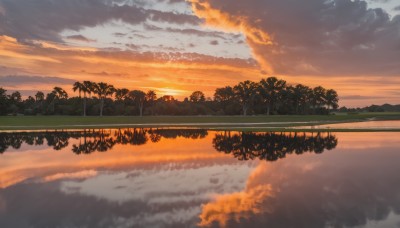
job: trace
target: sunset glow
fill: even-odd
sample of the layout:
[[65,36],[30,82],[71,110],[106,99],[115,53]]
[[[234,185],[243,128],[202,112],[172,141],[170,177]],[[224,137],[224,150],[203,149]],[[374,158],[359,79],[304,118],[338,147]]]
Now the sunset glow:
[[[59,85],[72,94],[71,86],[74,81],[92,80],[96,82],[105,81],[119,87],[144,90],[153,89],[161,95],[171,95],[179,99],[187,98],[194,90],[203,90],[207,97],[213,97],[215,89],[223,85],[234,85],[241,81],[248,80],[258,81],[272,75],[285,79],[289,84],[306,83],[311,86],[321,85],[330,88],[335,88],[340,96],[340,105],[353,107],[374,104],[399,103],[400,75],[398,68],[400,33],[399,14],[393,1],[343,1],[339,4],[332,1],[314,1],[307,3],[288,4],[289,0],[276,2],[255,0],[231,2],[226,0],[186,1],[96,1],[84,0],[81,5],[76,2],[61,1],[35,0],[27,4],[21,0],[0,0],[0,84],[9,91],[19,90],[23,96],[33,95],[39,89],[46,92]],[[314,19],[324,14],[329,15],[333,22],[323,17]],[[338,7],[346,7],[347,11],[340,11]]]

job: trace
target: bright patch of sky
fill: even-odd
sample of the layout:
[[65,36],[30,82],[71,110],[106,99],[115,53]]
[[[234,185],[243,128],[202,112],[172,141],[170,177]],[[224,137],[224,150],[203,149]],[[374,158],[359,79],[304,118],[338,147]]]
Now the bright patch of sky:
[[367,0],[369,8],[381,8],[391,15],[391,17],[395,16],[396,15],[400,15],[400,9],[396,11],[396,7],[400,7],[400,0]]
[[[165,22],[148,21],[142,24],[132,25],[119,21],[111,21],[105,24],[92,27],[87,27],[78,31],[67,30],[62,32],[66,42],[72,45],[81,46],[87,46],[99,48],[116,48],[122,50],[127,50],[141,52],[151,51],[152,52],[177,52],[196,53],[218,57],[247,59],[252,57],[250,49],[245,41],[245,37],[240,33],[227,33],[212,28],[208,28],[201,25],[181,24],[176,24]],[[180,14],[194,15],[190,7],[187,3],[183,2],[168,3],[168,1],[152,0],[149,1],[139,0],[133,1],[113,1],[119,4],[132,4],[145,9],[149,9]],[[66,37],[81,35],[93,42],[88,42],[83,40],[69,39]]]

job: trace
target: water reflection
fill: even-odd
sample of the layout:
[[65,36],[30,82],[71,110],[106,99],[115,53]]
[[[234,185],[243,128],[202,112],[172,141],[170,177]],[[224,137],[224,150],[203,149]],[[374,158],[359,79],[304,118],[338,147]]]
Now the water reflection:
[[70,131],[23,133],[2,133],[0,138],[5,152],[0,157],[0,227],[397,227],[400,222],[400,179],[399,152],[400,142],[396,133],[278,133],[218,132],[198,130],[154,129],[134,129]]
[[226,132],[217,134],[213,140],[213,144],[216,150],[232,155],[240,160],[251,160],[258,158],[261,160],[274,161],[286,157],[287,154],[302,154],[306,152],[322,153],[325,149],[330,150],[334,149],[337,146],[338,140],[333,134],[329,133],[305,134],[307,133],[251,133],[243,132],[239,133]]
[[[4,133],[0,133],[0,153],[4,153],[10,147],[18,150],[24,142],[28,145],[43,145],[47,140],[47,145],[55,150],[60,150],[68,146],[70,138],[79,139],[79,143],[72,145],[72,151],[76,154],[89,154],[95,152],[106,152],[111,149],[117,144],[126,145],[143,145],[149,142],[158,143],[162,138],[169,139],[175,139],[179,137],[194,139],[204,139],[208,134],[207,130],[199,129],[154,129],[132,128],[134,129],[100,130],[66,131],[46,132],[36,132]],[[233,155],[236,158],[240,160],[251,160],[258,158],[262,160],[273,161],[283,158],[288,154],[294,153],[299,154],[306,152],[322,153],[325,149],[330,150],[335,148],[338,142],[337,138],[332,133],[318,133],[314,134],[298,133],[264,133],[234,132],[226,131],[222,133],[215,134],[213,141],[213,147],[218,151]]]
[[46,139],[46,141],[48,146],[53,148],[55,150],[60,150],[67,147],[69,144],[69,139],[79,139],[79,143],[72,146],[72,151],[77,154],[89,154],[93,152],[105,152],[113,148],[115,144],[130,145],[145,145],[149,140],[153,143],[159,142],[162,138],[171,139],[175,139],[179,137],[194,139],[201,139],[207,136],[207,130],[201,129],[152,129],[134,128],[132,129],[104,130],[105,129],[97,130],[69,131],[39,132],[28,132],[6,133],[0,133],[0,153],[4,153],[10,146],[15,149],[19,149],[23,143],[30,145],[44,145]]

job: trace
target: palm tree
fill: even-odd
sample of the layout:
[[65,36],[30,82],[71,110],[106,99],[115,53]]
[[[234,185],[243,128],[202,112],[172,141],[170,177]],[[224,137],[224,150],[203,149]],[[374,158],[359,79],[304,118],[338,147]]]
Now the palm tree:
[[115,97],[117,101],[121,101],[126,99],[129,92],[129,90],[124,88],[122,89],[116,89],[115,92]]
[[66,91],[60,87],[54,87],[52,92],[55,96],[56,98],[61,99],[68,99],[68,95]]
[[96,83],[89,81],[83,81],[82,85],[83,83],[82,91],[84,94],[84,116],[86,116],[87,104],[87,98],[86,94],[88,94],[90,97],[92,93],[95,93],[95,87]]
[[[81,98],[81,91],[82,93],[85,89],[85,85],[82,83],[77,81],[77,83],[76,81],[73,85],[73,90],[75,93],[78,89],[79,95],[80,100]],[[85,109],[86,104],[84,103],[86,103],[84,100],[83,115],[84,116],[86,116],[85,110],[86,108]]]
[[60,100],[64,99],[68,99],[68,95],[66,91],[60,87],[54,87],[52,92],[49,94],[48,95],[49,98],[52,98],[52,101],[50,103],[52,107],[53,113],[55,110],[55,104]]
[[100,100],[100,116],[103,116],[104,101],[108,96],[112,96],[114,94],[115,90],[115,89],[113,86],[106,83],[100,82],[101,83],[94,84],[94,91],[98,96]]
[[270,115],[270,111],[274,112],[275,110],[275,106],[278,100],[279,100],[279,96],[286,86],[286,81],[282,80],[279,80],[275,77],[270,77],[266,79],[262,79],[259,84],[259,87],[260,93],[263,98],[263,99],[267,106],[267,115]]
[[241,82],[233,88],[235,95],[240,102],[242,106],[243,114],[245,117],[247,114],[247,112],[251,105],[253,101],[254,97],[256,93],[256,88],[257,84],[251,81],[247,80],[248,81]]

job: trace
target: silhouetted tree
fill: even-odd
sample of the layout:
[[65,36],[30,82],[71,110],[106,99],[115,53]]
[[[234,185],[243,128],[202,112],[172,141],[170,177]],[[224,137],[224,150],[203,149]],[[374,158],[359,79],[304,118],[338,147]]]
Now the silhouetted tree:
[[266,79],[262,79],[259,84],[259,91],[266,105],[267,109],[267,115],[270,115],[271,110],[273,113],[275,110],[275,106],[277,102],[281,97],[282,91],[285,89],[286,85],[286,81],[282,80],[279,80],[275,77],[270,77]]
[[112,96],[114,94],[115,90],[113,86],[106,83],[101,82],[94,85],[94,91],[98,96],[100,100],[100,116],[103,116],[104,102],[104,101],[108,96]]
[[129,96],[130,100],[131,98],[137,107],[138,107],[140,115],[141,117],[143,114],[143,110],[144,104],[146,100],[146,95],[143,91],[137,90],[132,90],[134,91],[130,91],[128,96]]
[[0,88],[0,115],[6,115],[7,113],[8,106],[9,106],[6,92],[8,91],[6,90],[1,87]]
[[256,95],[256,88],[257,84],[248,80],[247,81],[241,82],[233,88],[235,95],[235,97],[239,100],[241,105],[242,105],[243,115],[246,116],[249,108],[250,108],[255,95]]
[[326,91],[326,95],[325,96],[326,100],[326,104],[328,107],[328,111],[329,113],[331,106],[333,109],[337,109],[338,107],[338,102],[339,100],[338,95],[336,91],[332,89],[330,89]]
[[197,103],[198,102],[205,102],[206,98],[205,100],[205,96],[203,92],[199,91],[196,91],[192,93],[189,98],[190,101],[193,102]]

